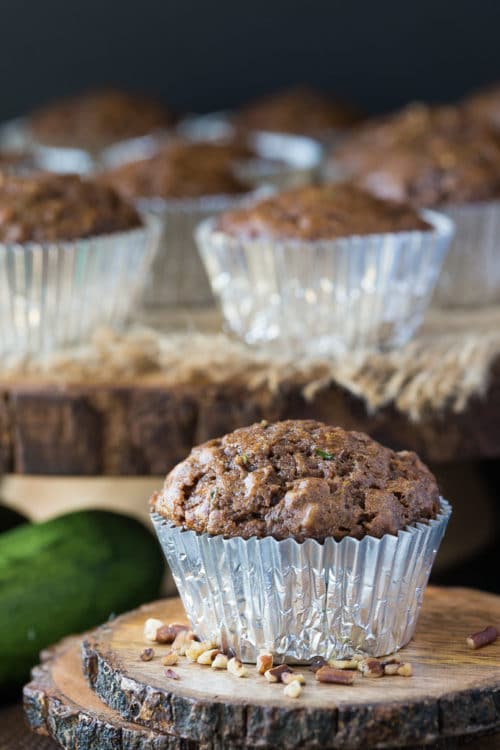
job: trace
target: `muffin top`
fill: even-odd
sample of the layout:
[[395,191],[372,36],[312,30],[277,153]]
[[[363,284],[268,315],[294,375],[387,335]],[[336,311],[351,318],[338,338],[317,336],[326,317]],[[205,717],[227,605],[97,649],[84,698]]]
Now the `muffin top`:
[[124,196],[131,199],[144,198],[193,198],[218,195],[228,195],[248,192],[249,186],[241,181],[234,173],[234,164],[241,160],[250,158],[253,154],[246,146],[238,143],[219,144],[200,142],[179,142],[173,141],[147,159],[127,163],[103,173],[99,179],[115,187]]
[[484,134],[480,139],[453,139],[437,136],[429,139],[417,148],[410,146],[396,148],[367,160],[357,179],[358,184],[364,189],[381,198],[409,203],[416,207],[435,207],[452,204],[459,204],[492,200],[500,198],[500,146],[494,139]]
[[51,103],[33,113],[30,119],[30,128],[33,135],[39,142],[47,145],[97,150],[121,140],[147,134],[159,129],[167,128],[173,123],[174,117],[161,103],[152,98],[138,94],[111,89],[92,91]]
[[438,135],[451,136],[469,127],[463,109],[453,105],[431,105],[415,102],[391,114],[371,119],[354,130],[343,141],[340,147],[335,148],[331,156],[332,160],[340,165],[350,174],[355,174],[375,157],[381,159],[381,153],[401,147],[412,147],[416,149],[430,138]]
[[261,422],[207,442],[193,449],[188,457],[167,475],[162,492],[154,494],[151,502],[154,510],[177,525],[202,533],[244,538],[271,536],[279,540],[291,537],[300,542],[310,537],[322,542],[329,536],[339,540],[348,535],[360,539],[366,535],[381,537],[386,533],[395,534],[406,525],[435,518],[439,505],[439,492],[434,476],[413,452],[395,452],[381,445],[363,433],[351,432],[314,421],[289,420],[272,424]]
[[296,87],[291,89],[261,97],[240,110],[234,120],[236,126],[243,129],[313,135],[319,135],[331,129],[348,128],[360,119],[356,110],[348,105],[334,100],[330,97],[309,87]]
[[430,226],[410,207],[379,199],[351,184],[345,183],[332,185],[302,187],[279,194],[258,202],[248,207],[222,214],[216,222],[215,229],[236,237],[248,239],[252,238],[293,239],[310,241],[334,239],[349,236],[413,230],[429,230]]
[[6,243],[41,242],[69,240],[111,233],[141,226],[141,221],[137,212],[112,189],[91,180],[85,180],[76,175],[57,175],[49,173],[39,173],[24,177],[0,173],[0,241]]
[[471,121],[481,126],[490,127],[497,132],[500,131],[500,85],[498,83],[474,92],[464,99],[462,103],[462,107]]

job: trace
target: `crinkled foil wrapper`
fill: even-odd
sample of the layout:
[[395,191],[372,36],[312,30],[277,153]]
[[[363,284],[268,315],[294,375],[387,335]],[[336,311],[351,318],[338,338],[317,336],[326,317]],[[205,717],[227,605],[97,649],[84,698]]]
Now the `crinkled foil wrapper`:
[[445,260],[436,290],[434,301],[438,306],[481,306],[500,303],[500,201],[489,202],[443,207],[442,211],[455,222],[455,236]]
[[232,647],[243,661],[254,662],[261,649],[269,649],[278,659],[293,663],[307,662],[315,655],[343,658],[359,652],[377,657],[395,652],[409,641],[414,633],[430,571],[451,514],[451,506],[442,498],[438,517],[427,524],[417,523],[393,535],[386,535],[380,539],[368,536],[360,540],[348,537],[339,542],[329,537],[323,545],[312,539],[299,543],[292,539],[277,541],[270,537],[260,539],[226,538],[184,530],[153,512],[152,520],[193,629],[201,639],[214,638],[225,647]]
[[39,243],[0,243],[0,357],[7,355],[15,357],[46,354],[65,345],[85,342],[94,330],[101,325],[121,327],[129,317],[142,291],[160,239],[161,222],[149,216],[143,227],[79,240]]
[[200,222],[228,210],[239,208],[254,200],[268,196],[272,192],[271,188],[263,187],[243,194],[214,196],[188,199],[142,199],[137,202],[137,208],[145,216],[152,215],[160,219],[162,223],[161,239],[150,272],[141,302],[147,307],[168,307],[180,304],[197,305],[205,305],[213,303],[213,296],[204,266],[199,256],[195,239],[195,231]]
[[204,221],[197,229],[196,237],[201,257],[229,329],[250,344],[271,344],[276,347],[323,356],[340,356],[349,351],[388,349],[406,344],[418,329],[431,300],[446,253],[453,235],[453,222],[445,215],[424,210],[421,215],[432,227],[432,231],[405,231],[313,241],[238,238],[216,230],[213,220]]

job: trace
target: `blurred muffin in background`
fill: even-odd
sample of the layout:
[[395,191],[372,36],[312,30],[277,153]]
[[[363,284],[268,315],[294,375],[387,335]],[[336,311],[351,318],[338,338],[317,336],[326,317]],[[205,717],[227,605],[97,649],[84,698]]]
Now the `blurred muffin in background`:
[[161,219],[163,228],[162,239],[155,258],[143,300],[144,305],[160,307],[182,304],[207,304],[213,301],[209,283],[195,244],[194,231],[200,221],[223,210],[237,207],[255,192],[237,173],[236,166],[254,155],[246,145],[236,142],[223,144],[172,140],[148,158],[133,162],[127,162],[101,173],[99,180],[112,186],[125,197],[133,201],[142,212],[153,213]]
[[115,142],[148,134],[171,126],[176,121],[171,111],[156,99],[141,94],[122,91],[117,89],[102,89],[84,93],[52,102],[34,112],[29,119],[29,128],[34,139],[43,145],[71,148],[79,148],[90,151],[97,151]]
[[469,119],[481,126],[489,127],[500,133],[500,82],[473,92],[463,100],[462,106]]
[[387,115],[370,119],[355,129],[345,138],[340,146],[334,149],[330,155],[327,172],[338,167],[347,175],[354,175],[363,170],[366,164],[371,164],[374,158],[382,159],[381,154],[399,147],[410,147],[417,148],[432,135],[452,135],[463,130],[466,124],[466,118],[463,111],[456,105],[431,105],[414,102],[397,111]]
[[260,97],[244,106],[234,118],[234,122],[237,128],[258,131],[268,131],[299,134],[320,137],[332,131],[348,129],[361,120],[361,115],[353,106],[339,101],[324,93],[305,86],[299,86]]
[[101,174],[100,181],[111,185],[127,198],[135,200],[143,198],[173,198],[178,199],[248,192],[248,185],[237,178],[234,167],[238,162],[254,157],[252,150],[243,143],[217,143],[187,142],[177,140],[168,143],[149,158],[122,164]]
[[142,221],[137,211],[112,188],[92,180],[85,180],[76,175],[56,175],[49,173],[39,173],[24,177],[0,174],[0,242],[7,243],[47,242],[71,240],[99,236],[141,227]]

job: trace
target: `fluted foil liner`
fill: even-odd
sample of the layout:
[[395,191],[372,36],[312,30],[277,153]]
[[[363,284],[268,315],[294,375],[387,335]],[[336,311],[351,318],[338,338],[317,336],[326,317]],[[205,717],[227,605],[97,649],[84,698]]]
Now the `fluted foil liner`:
[[153,523],[192,627],[201,639],[215,639],[225,648],[232,647],[243,661],[254,662],[261,648],[269,650],[280,660],[291,662],[307,662],[315,655],[342,658],[358,653],[379,656],[392,653],[404,646],[413,636],[431,568],[451,514],[451,505],[441,498],[439,516],[427,524],[419,523],[380,539],[368,536],[359,541],[349,536],[338,542],[329,537],[322,545],[313,539],[300,543],[292,539],[277,541],[273,537],[244,539],[200,534],[177,527],[156,513],[152,514]]
[[66,344],[84,342],[95,328],[101,325],[119,326],[126,321],[143,288],[160,237],[161,223],[151,216],[144,227],[80,240],[44,243],[0,244],[0,356],[18,356],[43,354]]
[[438,306],[483,306],[500,302],[500,201],[443,207],[443,211],[455,222],[455,236],[445,260],[437,286],[434,301]]
[[181,304],[194,305],[204,305],[213,303],[213,296],[206,272],[197,250],[195,239],[195,231],[199,223],[215,214],[241,207],[250,201],[269,194],[269,190],[264,188],[239,195],[225,195],[186,199],[142,199],[137,202],[137,208],[144,215],[155,215],[162,223],[161,238],[150,271],[142,297],[142,303],[148,307],[167,307]]
[[264,344],[322,355],[338,355],[353,350],[393,348],[405,344],[418,329],[431,299],[453,231],[453,224],[449,217],[423,210],[422,215],[433,228],[429,231],[407,231],[311,242],[294,240],[240,239],[215,230],[215,221],[205,221],[197,230],[198,247],[228,327],[249,344]]

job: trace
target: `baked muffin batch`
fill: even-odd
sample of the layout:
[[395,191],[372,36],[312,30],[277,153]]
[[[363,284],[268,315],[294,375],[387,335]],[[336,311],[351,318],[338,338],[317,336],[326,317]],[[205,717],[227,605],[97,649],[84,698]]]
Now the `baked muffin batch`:
[[[137,305],[206,305],[218,300],[229,328],[247,342],[332,357],[359,349],[386,349],[405,344],[415,334],[432,299],[443,305],[486,304],[500,300],[500,267],[496,243],[500,232],[500,92],[494,86],[453,105],[412,104],[392,114],[363,121],[356,109],[310,88],[299,87],[263,97],[225,116],[223,129],[202,117],[196,125],[175,115],[172,108],[151,97],[112,89],[92,91],[49,104],[0,132],[0,269],[3,294],[0,353],[36,355],[43,340],[43,350],[83,341],[100,321],[122,325]],[[116,315],[100,313],[108,296],[102,293],[117,272],[83,252],[81,241],[114,238],[117,245],[132,236],[143,261],[133,290]],[[42,334],[55,324],[43,318],[47,305],[40,302],[53,278],[72,289],[56,298],[71,300],[73,307],[96,299],[92,325],[66,326],[64,336]],[[69,262],[68,243],[73,243],[72,273],[61,274],[56,265]],[[322,149],[315,137],[328,149],[321,188],[319,167]],[[31,273],[43,266],[34,260],[32,242],[50,271]],[[64,308],[51,314],[65,317]],[[78,178],[74,170],[89,173]]]

